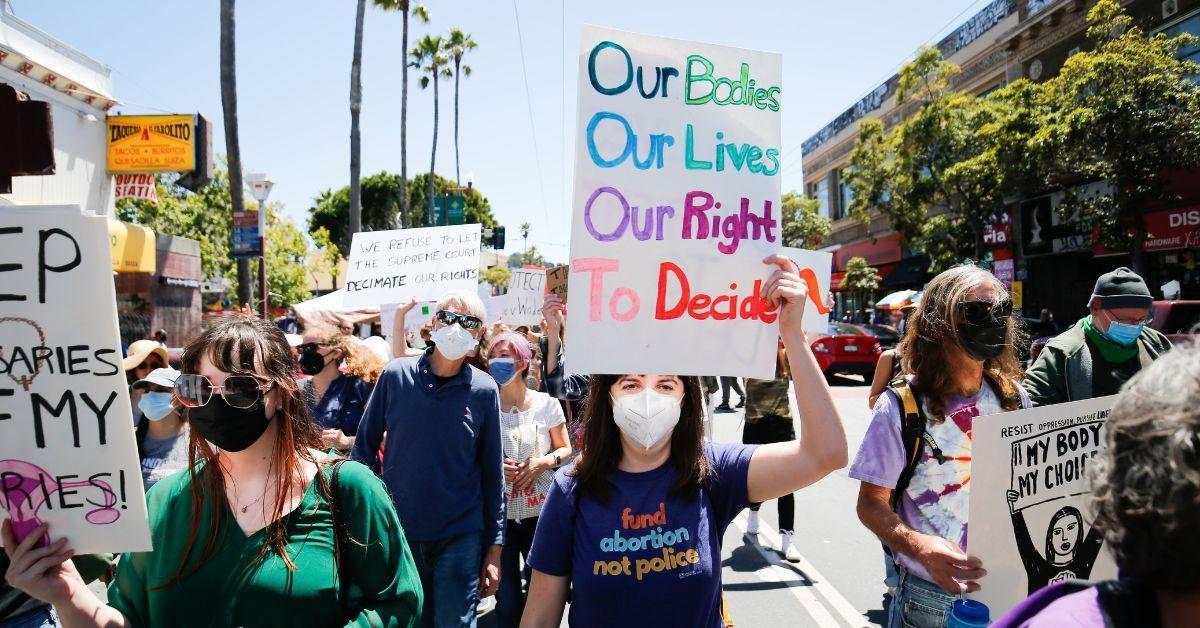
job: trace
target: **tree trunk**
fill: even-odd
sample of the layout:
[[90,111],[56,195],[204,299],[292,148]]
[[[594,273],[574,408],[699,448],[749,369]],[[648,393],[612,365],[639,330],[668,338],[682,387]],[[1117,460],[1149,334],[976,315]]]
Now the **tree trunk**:
[[403,27],[402,32],[402,91],[401,114],[401,157],[399,222],[398,229],[407,227],[408,192],[407,187],[407,123],[408,77],[408,63],[407,59],[409,35],[409,10],[406,6],[402,12]]
[[459,90],[460,72],[461,66],[460,61],[456,58],[455,63],[454,126],[455,170],[456,175],[455,182],[456,187],[462,187],[460,171],[459,148]]
[[362,95],[361,66],[365,5],[366,0],[358,0],[357,7],[352,59],[350,94],[350,112],[351,120],[350,143],[350,185],[349,230],[348,239],[352,239],[353,235],[362,230],[361,219],[361,153],[360,118]]
[[[236,81],[235,28],[235,0],[221,0],[220,11],[220,80],[229,182],[232,210],[236,212],[245,210],[238,132]],[[239,305],[243,306],[252,304],[253,282],[249,258],[242,257],[236,261]]]
[[436,152],[438,132],[439,111],[438,84],[439,75],[438,77],[439,67],[435,64],[432,68],[432,74],[434,101],[433,138],[431,153],[431,162],[426,184],[427,196],[427,204],[428,226],[434,226],[435,222],[434,207],[434,175],[436,160]]
[[1143,224],[1135,230],[1131,245],[1130,254],[1130,262],[1132,270],[1145,280],[1147,276],[1146,259],[1145,253],[1143,249],[1146,237],[1146,231],[1143,220],[1139,216],[1138,222]]

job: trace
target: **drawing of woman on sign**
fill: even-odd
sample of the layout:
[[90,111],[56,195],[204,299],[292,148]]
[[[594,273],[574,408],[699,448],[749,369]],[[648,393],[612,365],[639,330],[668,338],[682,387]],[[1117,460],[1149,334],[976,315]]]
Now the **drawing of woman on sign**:
[[[1069,579],[1088,579],[1092,568],[1098,556],[1103,540],[1099,532],[1093,527],[1085,537],[1082,530],[1084,525],[1082,515],[1076,507],[1066,506],[1059,509],[1050,520],[1046,535],[1045,556],[1039,554],[1032,541],[1022,512],[1014,510],[1011,515],[1018,549],[1027,574],[1029,595],[1050,584]],[[1011,506],[1019,497],[1018,492],[1009,490],[1006,494]]]

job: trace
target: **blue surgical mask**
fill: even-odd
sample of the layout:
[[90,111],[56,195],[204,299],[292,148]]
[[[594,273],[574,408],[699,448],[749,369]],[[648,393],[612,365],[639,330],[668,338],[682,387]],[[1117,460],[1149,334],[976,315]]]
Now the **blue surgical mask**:
[[1124,323],[1114,320],[1110,318],[1110,322],[1107,330],[1103,335],[1114,343],[1124,347],[1132,346],[1140,336],[1144,326],[1143,322],[1136,325]]
[[174,409],[172,397],[172,393],[154,391],[144,392],[138,403],[138,407],[146,418],[152,421],[157,421],[166,418]]
[[516,375],[516,366],[515,361],[511,358],[502,358],[491,359],[488,363],[488,368],[489,372],[500,386],[506,385],[513,380]]

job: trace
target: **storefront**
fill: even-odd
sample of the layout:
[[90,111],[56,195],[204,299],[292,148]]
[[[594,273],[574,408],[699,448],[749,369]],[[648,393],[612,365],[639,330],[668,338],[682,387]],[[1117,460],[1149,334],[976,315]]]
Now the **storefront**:
[[[902,290],[921,290],[928,281],[929,259],[905,247],[899,233],[891,233],[884,236],[842,246],[833,251],[833,261],[834,271],[831,277],[831,288],[834,293],[834,311],[837,319],[843,320],[849,312],[861,317],[863,310],[873,310],[876,302],[886,294]],[[862,257],[881,276],[878,288],[869,291],[850,289],[845,285],[845,272],[850,259],[856,257]]]
[[109,227],[118,315],[122,341],[126,345],[137,340],[151,337],[156,330],[166,330],[168,346],[176,347],[199,331],[201,316],[200,283],[202,279],[199,241],[155,233],[144,226],[110,220]]

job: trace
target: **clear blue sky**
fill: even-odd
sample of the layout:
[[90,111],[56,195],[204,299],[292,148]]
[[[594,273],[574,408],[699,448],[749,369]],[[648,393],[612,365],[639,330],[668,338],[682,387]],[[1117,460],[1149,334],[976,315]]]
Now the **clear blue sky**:
[[[462,84],[460,128],[461,169],[474,172],[476,186],[488,196],[497,219],[508,228],[508,252],[521,250],[519,223],[533,223],[529,240],[555,262],[567,260],[578,44],[580,25],[587,23],[640,32],[778,52],[784,54],[783,190],[802,190],[799,144],[897,69],[922,44],[936,40],[986,4],[986,0],[860,0],[852,3],[815,0],[720,2],[712,0],[606,0],[598,3],[563,0],[517,0],[529,91],[527,100],[514,6],[512,0],[427,1],[433,23],[412,27],[413,41],[426,32],[443,33],[456,26],[471,34],[480,45],[467,61],[474,73]],[[349,152],[348,88],[355,1],[241,0],[237,15],[239,117],[244,168],[267,173],[276,183],[271,199],[282,203],[303,229],[312,198],[325,189],[347,185]],[[224,153],[218,60],[218,1],[148,0],[85,2],[78,0],[12,0],[16,15],[114,68],[114,95],[123,102],[121,113],[202,112],[214,122],[216,151]],[[364,47],[363,172],[399,171],[399,130],[401,23],[398,15],[371,8],[368,0]],[[432,94],[411,82],[409,97],[409,176],[428,170],[432,130]],[[443,83],[437,173],[453,179],[452,83]]]

